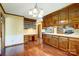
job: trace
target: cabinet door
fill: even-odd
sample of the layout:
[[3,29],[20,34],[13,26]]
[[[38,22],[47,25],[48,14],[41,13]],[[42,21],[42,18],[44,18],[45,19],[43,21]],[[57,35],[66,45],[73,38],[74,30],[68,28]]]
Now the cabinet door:
[[79,55],[79,39],[71,38],[69,40],[69,52],[72,54]]
[[62,25],[63,24],[64,25],[68,24],[68,8],[63,8],[65,9],[60,10],[59,15],[59,24]]
[[53,15],[53,20],[54,22],[53,21],[54,25],[59,25],[59,15],[57,14],[55,15]]
[[46,18],[44,16],[42,24],[43,28],[46,27]]
[[46,35],[44,33],[42,37],[43,37],[43,41],[44,43],[46,39]]
[[68,38],[64,37],[59,37],[59,49],[64,50],[62,51],[67,51],[68,49]]
[[27,43],[29,38],[27,35],[24,35],[24,43]]
[[48,24],[47,22],[48,26],[53,26],[52,14],[51,13],[48,17],[48,22],[47,20]]
[[54,46],[53,43],[53,37],[52,35],[50,40],[49,38],[49,45]]
[[47,43],[48,45],[49,41],[49,37],[46,33],[46,35],[43,35],[43,39],[44,43]]
[[53,39],[53,46],[57,48],[58,48],[58,43],[59,39],[58,41],[58,36],[53,36],[52,41]]
[[49,35],[48,33],[47,37],[48,41],[46,42],[49,44],[51,44],[51,41],[50,40],[52,39],[52,35]]

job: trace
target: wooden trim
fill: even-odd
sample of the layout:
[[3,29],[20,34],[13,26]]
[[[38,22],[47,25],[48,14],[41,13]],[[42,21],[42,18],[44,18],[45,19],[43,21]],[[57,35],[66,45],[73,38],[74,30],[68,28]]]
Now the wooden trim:
[[1,3],[0,4],[0,5],[4,13],[6,13]]
[[26,44],[24,43],[20,43],[18,44],[11,45],[9,46],[5,46],[5,48],[11,47],[23,44]]
[[[15,16],[24,17],[25,19],[25,17],[20,15],[9,13],[5,12],[5,11],[1,3],[0,4],[0,5],[5,14],[14,15]],[[32,19],[32,20],[36,21],[33,19]],[[29,19],[31,18],[26,18]]]
[[0,4],[0,5],[2,9],[5,14],[16,15],[14,16],[24,17],[24,16],[13,14],[5,12],[5,11],[1,3]]
[[24,18],[24,21],[28,22],[26,21],[31,22],[36,22],[36,20],[28,18]]
[[7,14],[16,16],[23,17],[25,16],[23,16],[14,14],[10,13],[4,13]]

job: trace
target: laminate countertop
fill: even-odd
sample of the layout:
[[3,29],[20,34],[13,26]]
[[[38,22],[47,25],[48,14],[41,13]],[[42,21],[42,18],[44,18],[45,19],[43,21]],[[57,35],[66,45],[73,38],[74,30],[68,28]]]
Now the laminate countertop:
[[37,35],[37,34],[36,30],[32,29],[24,29],[24,35]]
[[37,35],[37,33],[26,33],[23,35]]
[[76,33],[70,34],[61,34],[53,33],[49,33],[43,32],[43,34],[54,35],[67,37],[75,38],[79,38],[79,34],[74,34]]

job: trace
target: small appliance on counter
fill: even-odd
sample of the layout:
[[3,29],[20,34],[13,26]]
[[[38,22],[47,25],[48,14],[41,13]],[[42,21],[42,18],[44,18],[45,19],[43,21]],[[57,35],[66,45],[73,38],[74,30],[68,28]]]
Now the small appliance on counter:
[[66,26],[65,29],[64,33],[66,34],[70,34],[74,33],[74,28],[70,26]]

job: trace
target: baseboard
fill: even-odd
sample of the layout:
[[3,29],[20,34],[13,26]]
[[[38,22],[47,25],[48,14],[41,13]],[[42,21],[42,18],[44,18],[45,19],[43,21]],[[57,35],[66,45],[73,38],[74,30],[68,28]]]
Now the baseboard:
[[25,43],[21,43],[12,45],[8,46],[5,46],[5,48],[11,47],[24,44]]
[[[21,43],[8,46],[5,46],[5,48],[11,47],[24,44],[28,44],[24,42],[25,43]],[[33,40],[29,40],[29,42],[31,41]],[[35,41],[37,41],[36,39]]]

